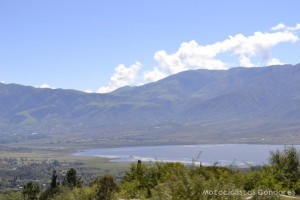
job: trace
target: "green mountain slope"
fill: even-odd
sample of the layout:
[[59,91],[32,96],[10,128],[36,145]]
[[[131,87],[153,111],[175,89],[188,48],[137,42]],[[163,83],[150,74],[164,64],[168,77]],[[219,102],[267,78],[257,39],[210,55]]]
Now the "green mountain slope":
[[43,130],[43,132],[60,133],[75,130],[83,134],[92,130],[119,130],[120,134],[129,130],[143,130],[157,138],[161,135],[166,137],[172,135],[176,137],[186,136],[188,138],[196,138],[200,140],[204,138],[222,137],[233,140],[243,138],[254,138],[258,135],[265,135],[269,137],[281,135],[291,135],[295,138],[300,137],[299,125],[300,119],[300,64],[294,66],[290,65],[253,68],[233,68],[229,70],[218,70],[214,71],[202,70],[185,71],[156,82],[137,87],[125,87],[108,94],[89,94],[73,90],[51,89],[40,89],[14,84],[0,84],[0,127],[2,133],[10,132],[14,128],[26,130]]

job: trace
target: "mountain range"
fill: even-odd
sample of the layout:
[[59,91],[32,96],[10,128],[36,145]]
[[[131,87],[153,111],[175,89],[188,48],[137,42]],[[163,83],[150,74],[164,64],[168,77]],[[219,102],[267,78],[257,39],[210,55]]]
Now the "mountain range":
[[3,135],[43,133],[43,135],[56,134],[93,134],[100,137],[105,133],[122,135],[124,133],[137,134],[141,139],[150,139],[171,138],[177,141],[203,142],[207,141],[228,142],[267,142],[271,143],[292,142],[300,142],[300,64],[295,65],[288,65],[247,68],[238,67],[227,70],[197,70],[185,71],[168,77],[159,81],[136,87],[124,87],[107,94],[90,94],[74,90],[52,89],[44,89],[14,84],[0,84],[0,134]]

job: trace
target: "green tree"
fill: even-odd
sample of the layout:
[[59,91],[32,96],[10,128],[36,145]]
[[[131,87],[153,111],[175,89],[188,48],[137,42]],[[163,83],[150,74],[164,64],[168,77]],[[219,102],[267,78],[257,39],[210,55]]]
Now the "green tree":
[[52,176],[51,183],[50,184],[50,188],[53,189],[57,187],[58,186],[57,179],[56,171],[54,169]]
[[23,186],[23,191],[22,191],[24,198],[24,199],[31,200],[36,200],[38,199],[38,195],[40,191],[40,188],[38,184],[31,182],[29,182]]
[[96,179],[95,183],[97,184],[96,197],[97,200],[111,200],[113,197],[114,193],[118,191],[118,186],[114,178],[110,175],[106,175]]
[[270,164],[271,164],[274,170],[275,179],[279,182],[281,183],[283,189],[293,189],[297,190],[296,185],[298,185],[300,177],[300,158],[299,153],[295,147],[285,147],[285,148],[282,152],[278,151],[274,152],[271,152],[270,160]]
[[50,188],[48,188],[44,191],[42,193],[39,198],[39,200],[47,200],[51,198],[56,194],[60,192],[60,188],[58,186],[57,179],[57,175],[55,170],[54,169],[52,176],[50,186]]
[[137,164],[132,164],[129,172],[126,172],[122,185],[126,194],[127,198],[149,198],[152,196],[151,191],[152,188],[157,185],[157,178],[158,176],[157,171],[158,171],[156,167],[152,165],[143,163],[139,160]]
[[82,182],[81,178],[77,176],[77,171],[73,168],[72,168],[68,170],[65,177],[63,181],[63,185],[71,188],[76,187],[81,187],[82,183]]

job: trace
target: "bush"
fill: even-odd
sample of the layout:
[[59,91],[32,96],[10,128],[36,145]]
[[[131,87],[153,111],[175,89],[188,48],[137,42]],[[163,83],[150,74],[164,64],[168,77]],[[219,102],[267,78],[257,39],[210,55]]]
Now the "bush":
[[118,191],[118,186],[114,178],[110,175],[105,175],[102,177],[100,177],[96,179],[95,183],[97,187],[96,192],[96,199],[99,200],[109,200],[113,199],[113,195]]
[[38,184],[37,183],[29,182],[23,186],[23,190],[22,193],[24,197],[24,199],[31,200],[36,200],[38,199],[38,195],[40,191],[40,188]]

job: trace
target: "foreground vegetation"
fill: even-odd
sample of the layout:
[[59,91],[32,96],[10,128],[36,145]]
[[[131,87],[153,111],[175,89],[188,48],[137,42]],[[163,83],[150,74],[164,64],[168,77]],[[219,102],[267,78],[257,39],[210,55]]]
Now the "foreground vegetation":
[[193,165],[187,166],[180,163],[143,163],[140,161],[132,165],[121,180],[116,180],[114,176],[108,174],[100,176],[87,184],[85,184],[74,168],[69,169],[66,173],[62,181],[58,181],[58,176],[55,170],[52,173],[50,183],[46,189],[43,189],[40,184],[33,181],[26,183],[23,187],[21,191],[10,191],[2,196],[0,199],[18,199],[33,200],[37,199],[42,200],[50,199],[55,200],[64,200],[68,199],[81,200],[98,200],[121,199],[159,199],[163,200],[170,199],[178,200],[219,199],[291,199],[291,196],[300,195],[300,169],[299,152],[293,147],[287,147],[281,152],[272,152],[270,158],[270,165],[255,167],[245,170],[230,167],[212,166],[199,166]]
[[44,150],[39,150],[23,149],[23,151],[15,150],[0,151],[0,194],[6,193],[8,191],[15,191],[20,190],[23,185],[31,181],[40,185],[42,190],[48,187],[50,183],[52,174],[54,170],[57,171],[58,177],[58,181],[62,181],[66,172],[71,168],[75,168],[85,184],[86,184],[92,181],[97,177],[108,173],[113,174],[116,179],[119,180],[124,177],[125,171],[129,169],[130,164],[126,163],[111,163],[107,158],[83,157],[69,155],[76,150],[52,150],[47,148]]

